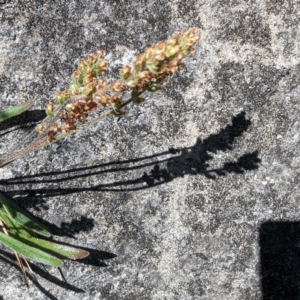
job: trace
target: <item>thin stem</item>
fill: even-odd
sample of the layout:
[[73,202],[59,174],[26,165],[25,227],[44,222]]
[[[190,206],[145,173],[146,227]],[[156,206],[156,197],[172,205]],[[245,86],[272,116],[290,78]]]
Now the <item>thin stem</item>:
[[[43,133],[38,133],[35,128],[25,139],[24,139],[15,147],[9,152],[15,152],[20,146],[24,146],[24,144],[36,134],[38,134],[38,136],[30,143],[32,144],[27,147],[29,147],[33,144],[38,143],[38,141],[47,136],[47,133],[52,125],[58,120],[60,115],[63,111],[65,108],[67,104],[76,102],[82,99],[84,99],[84,96],[80,95],[76,95],[71,97],[66,101],[62,104],[59,104],[53,112],[53,116],[48,116],[39,124],[42,125],[46,128],[45,129]],[[2,166],[1,161],[5,161],[9,159],[12,155],[8,154],[3,156],[1,160],[0,161],[0,167]],[[26,149],[25,147],[24,150]]]
[[[109,116],[115,113],[115,110],[113,109],[108,112],[88,122],[78,127],[78,130],[81,130],[92,125]],[[133,101],[133,98],[131,98],[125,102],[118,107],[118,110],[124,107],[129,104]]]
[[49,143],[47,135],[40,140],[33,144],[31,144],[27,147],[16,152],[10,155],[6,156],[2,159],[0,161],[0,167],[2,167],[15,160],[23,157],[43,147]]
[[[0,161],[0,168],[15,160],[23,157],[35,151],[60,140],[74,133],[75,131],[69,131],[69,132],[62,134],[61,134],[53,141],[49,141],[47,136],[44,134],[40,136],[35,140],[28,146],[16,152],[9,155],[4,156]],[[76,131],[81,130],[85,129],[86,127],[90,126],[111,115],[115,113],[116,112],[113,108],[111,110],[88,122],[78,127]],[[131,103],[135,98],[141,94],[140,92],[138,95],[135,95],[123,103],[118,107],[118,111],[119,110],[124,107]],[[61,106],[65,108],[65,105]],[[57,117],[56,115],[54,119]],[[70,104],[69,100],[68,101]]]
[[[49,127],[49,125],[53,123],[53,119],[55,122],[56,118],[55,118],[61,110],[63,106],[63,104],[61,104],[54,110],[53,114],[54,118],[52,116],[52,121],[50,116],[48,116],[39,124],[48,127]],[[17,150],[20,146],[24,146],[28,140],[29,141],[35,134],[39,135],[41,134],[37,132],[36,127],[35,129],[31,131],[29,135],[27,136],[20,142],[9,151],[12,152],[13,152]],[[5,157],[9,157],[9,155],[5,155],[4,157],[3,155],[3,160]],[[41,136],[39,136],[36,138],[41,138]]]

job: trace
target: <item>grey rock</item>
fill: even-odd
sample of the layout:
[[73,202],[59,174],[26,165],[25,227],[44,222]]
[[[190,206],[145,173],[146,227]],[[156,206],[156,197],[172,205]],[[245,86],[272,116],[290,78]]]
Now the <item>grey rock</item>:
[[34,110],[0,125],[2,154],[24,137],[43,116],[43,109],[56,92],[67,87],[78,58],[103,48],[112,67],[110,75],[113,79],[122,65],[127,64],[146,47],[184,28],[196,27],[202,35],[195,54],[188,58],[180,72],[170,80],[159,93],[147,96],[147,101],[142,105],[131,108],[124,119],[108,119],[86,130],[0,169],[1,190],[49,226],[56,240],[91,249],[89,259],[65,262],[62,271],[64,279],[58,269],[32,264],[38,281],[30,275],[30,288],[26,288],[13,256],[3,245],[0,249],[0,299],[262,299],[299,299],[299,278],[300,212],[299,208],[300,138],[299,131],[300,101],[299,1],[273,0],[247,1],[161,1],[157,0],[139,1],[66,1],[8,0],[0,2],[0,95],[3,107],[35,99]]

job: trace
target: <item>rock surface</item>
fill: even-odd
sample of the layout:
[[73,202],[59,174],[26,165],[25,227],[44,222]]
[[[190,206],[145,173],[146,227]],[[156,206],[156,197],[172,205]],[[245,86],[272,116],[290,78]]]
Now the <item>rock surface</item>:
[[298,299],[300,275],[300,189],[299,184],[300,162],[300,6],[299,1],[277,0],[227,1],[178,0],[164,1],[154,0],[128,1],[124,0],[82,1],[0,0],[0,96],[3,107],[35,99],[35,106],[32,111],[1,125],[1,153],[5,153],[14,144],[28,133],[43,116],[43,109],[56,92],[67,87],[78,58],[101,49],[105,50],[114,77],[122,65],[130,63],[147,46],[185,28],[196,27],[202,36],[194,55],[187,59],[185,67],[158,93],[149,96],[144,104],[128,110],[128,115],[119,121],[110,119],[0,169],[1,188],[20,205],[46,222],[57,240],[91,249],[91,257],[81,261],[67,261],[61,271],[55,268],[32,265],[38,282],[30,274],[31,282],[27,290],[13,257],[5,247],[0,247],[0,299],[221,299]]

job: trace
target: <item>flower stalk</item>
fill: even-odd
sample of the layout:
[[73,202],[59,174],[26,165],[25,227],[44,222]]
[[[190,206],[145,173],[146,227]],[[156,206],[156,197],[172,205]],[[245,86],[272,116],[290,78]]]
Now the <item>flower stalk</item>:
[[[195,29],[181,31],[181,34],[174,34],[166,41],[157,43],[146,49],[144,53],[136,57],[132,66],[125,65],[119,72],[120,79],[114,82],[107,83],[103,77],[107,72],[108,64],[104,59],[105,52],[101,50],[93,55],[88,55],[86,60],[79,59],[77,69],[73,72],[71,83],[68,89],[60,92],[56,96],[56,104],[50,102],[46,108],[47,117],[22,141],[8,154],[3,156],[0,160],[0,167],[66,137],[76,131],[81,130],[98,122],[103,119],[113,115],[121,117],[126,114],[125,107],[132,103],[137,104],[143,103],[146,99],[141,95],[147,92],[155,92],[159,90],[166,79],[178,71],[183,59],[194,51],[193,47],[200,38]],[[28,280],[26,275],[25,264],[30,271],[31,269],[27,259],[53,266],[62,266],[62,259],[78,259],[86,257],[90,253],[81,249],[57,243],[40,237],[50,238],[51,234],[44,226],[29,216],[11,200],[0,193],[0,242],[13,250],[17,259],[27,286]],[[31,107],[32,101],[23,105],[7,109],[0,112],[0,122],[16,115]],[[95,111],[101,111],[100,115],[86,121]]]
[[[158,91],[165,80],[177,72],[184,58],[195,51],[193,47],[200,37],[194,28],[190,30],[183,30],[181,34],[175,33],[166,41],[157,43],[146,49],[144,53],[136,57],[132,66],[125,65],[120,71],[120,80],[107,84],[103,77],[106,73],[108,68],[108,63],[103,59],[105,54],[102,49],[93,55],[88,55],[87,60],[79,59],[77,69],[73,72],[71,83],[68,89],[60,92],[56,96],[57,105],[51,102],[47,105],[46,110],[47,117],[25,140],[21,142],[22,148],[14,151],[10,154],[6,155],[0,159],[0,167],[5,165],[28,154],[66,137],[74,132],[85,128],[109,116],[114,115],[121,117],[126,114],[124,107],[131,103],[139,104],[144,102],[146,99],[140,96],[147,91],[152,92]],[[110,109],[88,122],[84,121],[95,111],[104,111]],[[131,92],[129,99],[125,100],[124,98],[127,93]],[[26,144],[31,140],[30,145]]]

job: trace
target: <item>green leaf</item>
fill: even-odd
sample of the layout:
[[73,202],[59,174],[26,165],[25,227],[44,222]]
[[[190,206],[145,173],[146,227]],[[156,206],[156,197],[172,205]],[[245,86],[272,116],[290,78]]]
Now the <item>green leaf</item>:
[[78,259],[83,258],[89,255],[89,252],[78,248],[61,244],[56,243],[52,241],[37,238],[31,235],[31,233],[26,231],[26,228],[23,227],[13,219],[6,214],[0,210],[0,219],[2,219],[9,231],[9,236],[29,246],[40,250],[56,257],[64,259],[66,258],[73,259]]
[[26,228],[34,232],[47,237],[50,237],[51,235],[47,229],[41,224],[35,220],[30,216],[26,214],[26,212],[17,205],[11,200],[5,197],[0,193],[0,212],[8,216],[21,225]]
[[33,104],[33,101],[31,101],[24,104],[17,106],[7,108],[1,111],[0,112],[0,122],[4,121],[5,120],[20,114],[25,111],[29,109]]
[[78,259],[86,257],[90,254],[86,251],[81,249],[61,244],[56,243],[51,241],[36,238],[29,235],[26,232],[22,231],[13,231],[9,233],[12,237],[29,246],[36,248],[53,255],[63,259],[65,258],[74,259]]
[[1,232],[0,233],[0,241],[5,245],[15,251],[19,254],[25,257],[34,261],[49,265],[58,267],[62,266],[62,261],[51,255],[39,249],[37,249],[17,240],[16,239],[5,234]]

